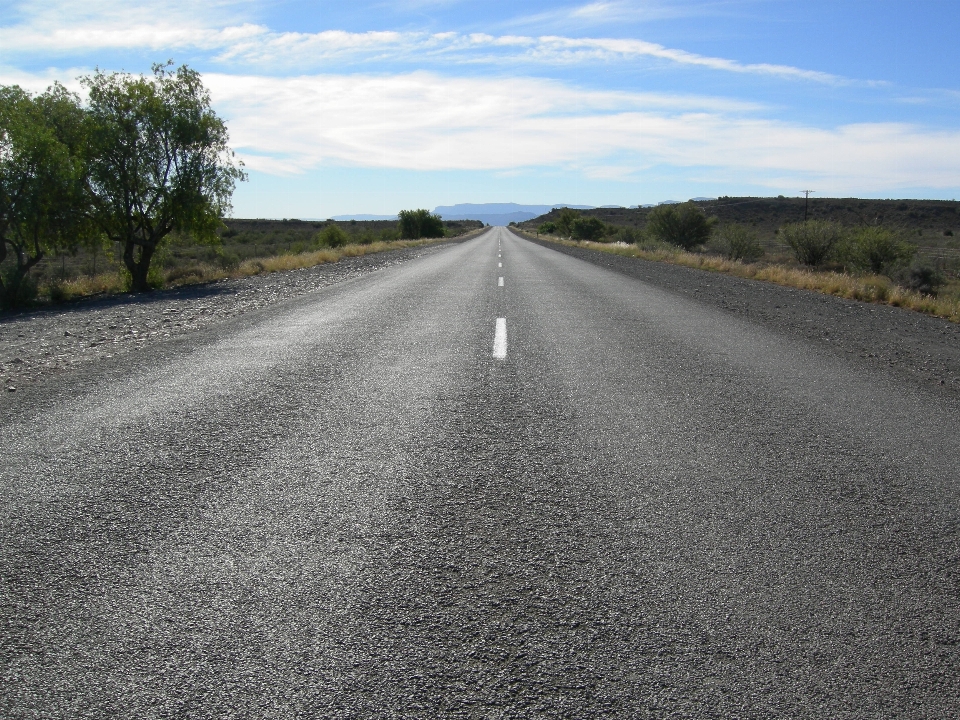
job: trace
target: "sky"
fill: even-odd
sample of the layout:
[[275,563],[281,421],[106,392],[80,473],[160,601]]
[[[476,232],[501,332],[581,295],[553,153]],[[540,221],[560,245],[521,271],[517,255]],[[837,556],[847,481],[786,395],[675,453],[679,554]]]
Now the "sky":
[[403,208],[490,202],[536,204],[633,205],[727,195],[798,196],[804,189],[828,197],[955,199],[960,195],[960,3],[955,0],[600,0],[596,2],[522,2],[434,0],[324,2],[237,0],[32,0],[0,2],[0,82],[40,92],[56,79],[83,94],[78,78],[99,69],[149,74],[151,64],[170,60],[199,70],[250,177],[234,194],[235,217],[319,218],[354,213],[392,214]]

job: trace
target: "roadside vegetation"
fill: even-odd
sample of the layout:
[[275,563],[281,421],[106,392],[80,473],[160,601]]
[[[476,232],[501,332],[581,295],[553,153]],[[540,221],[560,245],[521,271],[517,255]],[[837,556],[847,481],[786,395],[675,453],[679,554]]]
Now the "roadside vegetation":
[[[644,209],[642,223],[620,225],[592,217],[603,229],[599,236],[585,237],[573,229],[583,224],[584,214],[565,208],[528,223],[518,224],[518,228],[550,241],[659,262],[665,262],[826,293],[845,298],[897,306],[960,322],[960,258],[928,251],[915,241],[923,235],[910,228],[870,224],[848,225],[825,217],[784,223],[764,243],[754,225],[718,221],[715,216],[708,216],[701,204],[690,202]],[[942,237],[953,238],[952,228],[945,229]]]
[[469,221],[448,223],[425,210],[401,211],[398,221],[358,223],[228,220],[234,186],[247,177],[230,148],[226,125],[212,110],[210,97],[197,71],[169,64],[155,65],[151,77],[99,72],[80,80],[90,94],[86,103],[58,83],[36,96],[17,86],[0,86],[0,309],[11,309],[105,293],[140,292],[155,288],[306,267],[347,257],[400,248],[462,234],[483,224]]
[[[156,288],[180,286],[311,267],[345,258],[432,244],[482,228],[480,221],[455,221],[443,223],[443,236],[439,238],[401,239],[397,221],[354,221],[251,220],[226,218],[215,242],[202,244],[176,234],[169,238],[153,260],[155,267],[151,278]],[[94,250],[80,247],[75,252],[53,254],[33,269],[36,280],[32,302],[39,305],[68,301],[96,295],[124,293],[130,290],[129,277],[120,260],[121,248],[116,244],[104,244]]]

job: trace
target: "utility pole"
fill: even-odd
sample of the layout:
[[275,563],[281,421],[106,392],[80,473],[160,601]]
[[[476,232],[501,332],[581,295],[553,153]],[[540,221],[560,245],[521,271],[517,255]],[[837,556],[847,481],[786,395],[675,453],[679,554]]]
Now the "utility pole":
[[808,221],[807,220],[808,206],[808,202],[810,194],[816,192],[813,190],[802,190],[801,192],[805,194],[804,218],[804,222]]

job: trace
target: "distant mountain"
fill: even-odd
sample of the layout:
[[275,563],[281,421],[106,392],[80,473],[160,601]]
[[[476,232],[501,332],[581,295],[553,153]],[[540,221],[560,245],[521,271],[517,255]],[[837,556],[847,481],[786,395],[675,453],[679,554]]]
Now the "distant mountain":
[[445,220],[478,220],[493,226],[504,226],[512,222],[523,222],[547,213],[554,208],[563,207],[568,207],[576,209],[591,209],[595,206],[575,205],[561,203],[550,205],[524,205],[513,203],[487,203],[481,204],[464,203],[451,206],[439,206],[433,211]]
[[361,214],[356,214],[354,215],[346,215],[334,216],[330,219],[337,221],[347,221],[351,220],[364,221],[395,220],[397,219],[397,215],[383,215]]

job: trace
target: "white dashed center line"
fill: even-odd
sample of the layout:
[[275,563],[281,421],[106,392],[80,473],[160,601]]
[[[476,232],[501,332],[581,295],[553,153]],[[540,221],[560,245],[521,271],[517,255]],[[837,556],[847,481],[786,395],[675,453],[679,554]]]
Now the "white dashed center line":
[[502,262],[500,262],[499,264],[498,262],[498,267],[502,268]]
[[503,277],[499,277],[498,280],[498,285],[499,287],[503,287],[504,285],[504,279]]
[[506,318],[497,318],[496,325],[493,352],[494,359],[505,359],[507,350],[506,329]]

